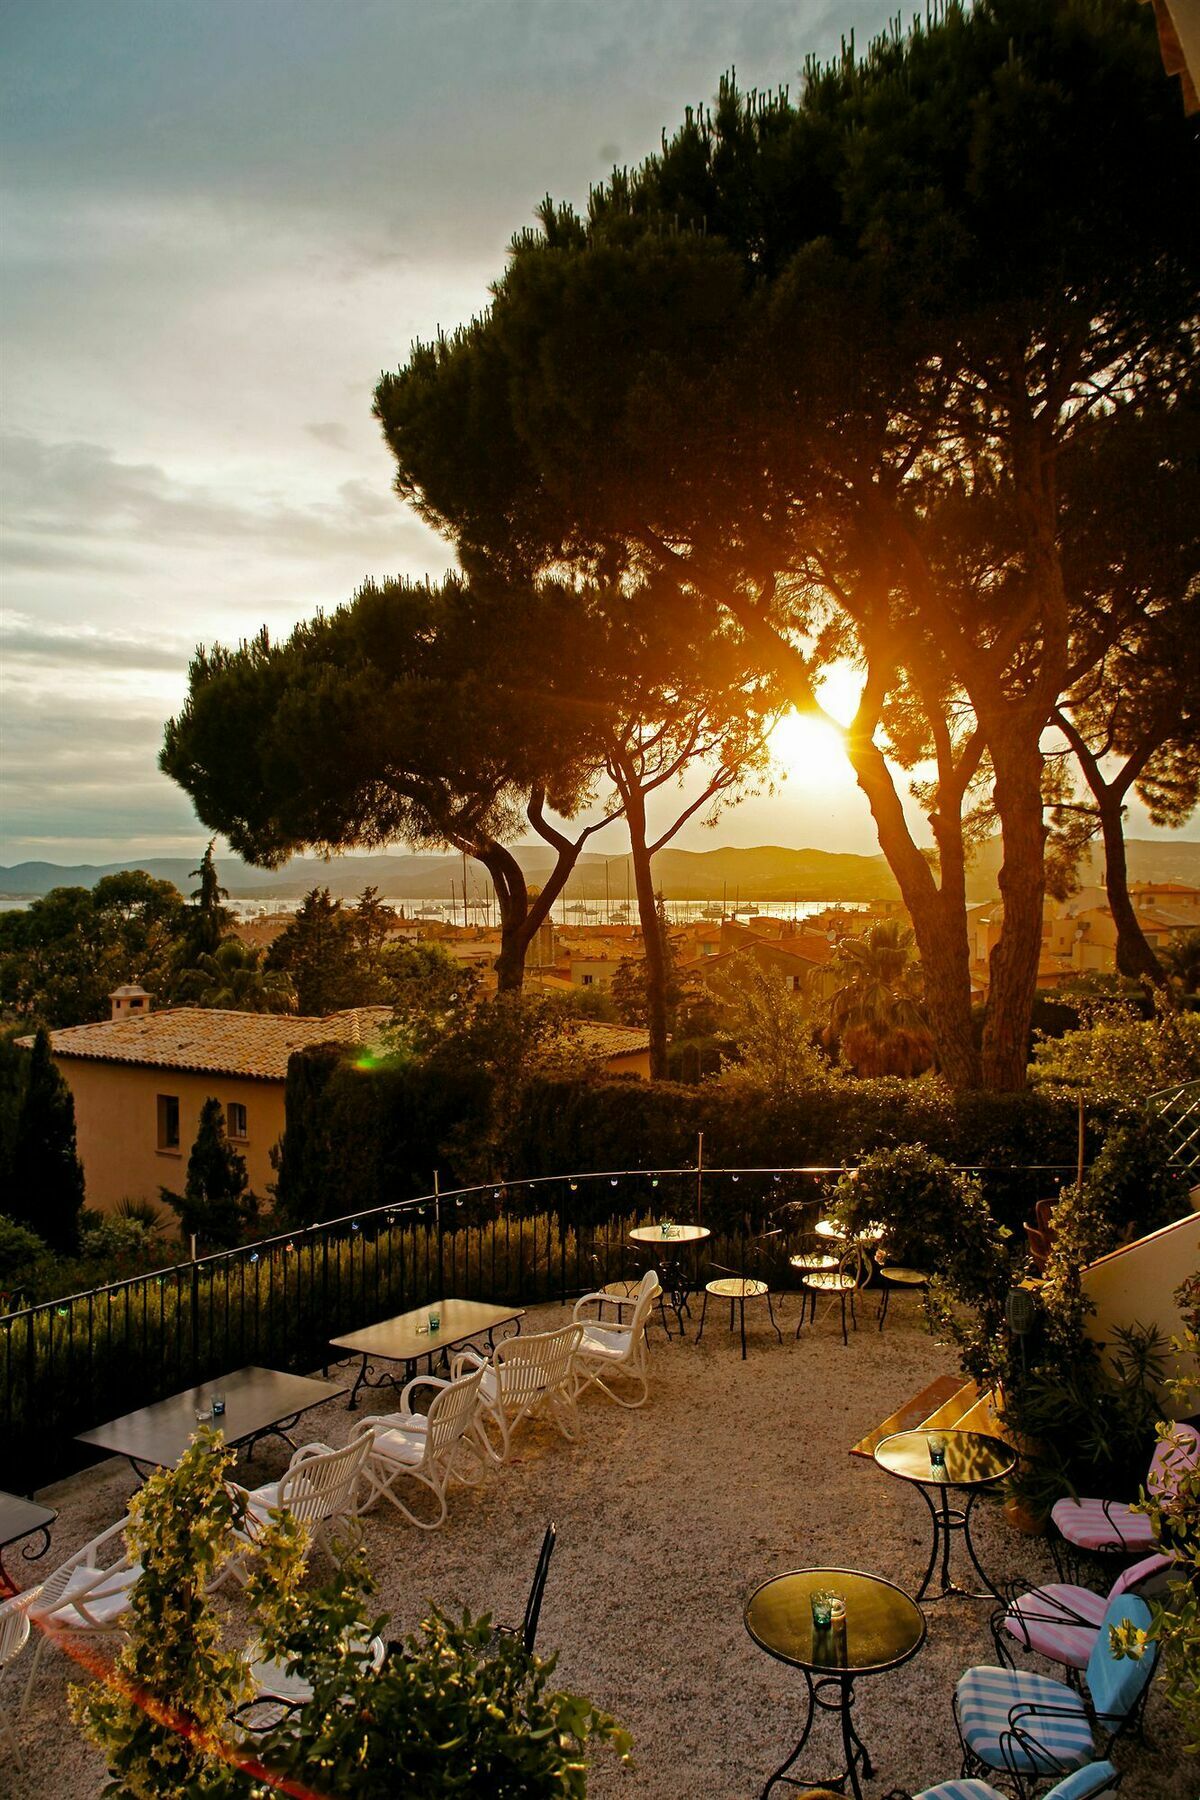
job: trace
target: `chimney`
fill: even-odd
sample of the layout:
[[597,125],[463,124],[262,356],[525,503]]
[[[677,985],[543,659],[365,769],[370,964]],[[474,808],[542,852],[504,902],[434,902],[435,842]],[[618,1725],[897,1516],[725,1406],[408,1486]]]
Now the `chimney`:
[[122,985],[110,993],[111,1013],[112,1021],[148,1014],[151,1009],[152,997],[138,982]]

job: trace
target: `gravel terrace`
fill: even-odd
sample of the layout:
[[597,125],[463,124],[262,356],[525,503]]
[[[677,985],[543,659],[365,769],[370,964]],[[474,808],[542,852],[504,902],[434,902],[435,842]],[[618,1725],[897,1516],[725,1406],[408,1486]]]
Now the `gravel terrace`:
[[[804,1680],[754,1646],[742,1625],[743,1602],[760,1581],[791,1568],[825,1564],[876,1572],[913,1589],[926,1562],[929,1520],[918,1495],[848,1448],[953,1362],[925,1331],[918,1299],[898,1294],[881,1335],[870,1316],[844,1349],[834,1314],[793,1342],[798,1302],[784,1299],[782,1348],[754,1307],[749,1356],[743,1364],[721,1308],[711,1313],[704,1340],[665,1343],[660,1328],[651,1329],[651,1402],[639,1412],[619,1409],[594,1392],[583,1404],[585,1434],[573,1445],[543,1424],[522,1429],[511,1461],[481,1489],[456,1488],[445,1527],[420,1534],[388,1507],[364,1520],[367,1551],[396,1634],[417,1624],[426,1599],[518,1620],[546,1521],[555,1518],[560,1535],[542,1612],[539,1650],[560,1652],[559,1679],[615,1713],[634,1734],[636,1766],[627,1772],[601,1754],[589,1787],[598,1800],[750,1799],[798,1736]],[[968,1664],[994,1661],[985,1603],[953,1598],[929,1608],[926,1646],[901,1670],[861,1682],[854,1718],[878,1768],[870,1800],[899,1784],[915,1790],[958,1773],[959,1760],[950,1702],[955,1679]],[[0,1760],[0,1792],[21,1800],[91,1800],[104,1786],[103,1764],[70,1726],[65,1709],[66,1657],[47,1652],[22,1731],[26,1771]],[[113,1459],[43,1492],[60,1513],[47,1563],[14,1568],[49,1568],[119,1516],[135,1482],[127,1464]],[[1155,1693],[1147,1715],[1148,1748],[1133,1742],[1118,1750],[1125,1800],[1196,1800],[1200,1765],[1182,1757],[1182,1733]],[[1046,1578],[1051,1565],[1044,1544],[1014,1535],[994,1507],[979,1508],[977,1541],[992,1578]],[[356,1417],[337,1400],[305,1417],[304,1435],[341,1445]],[[828,1769],[840,1763],[834,1720],[815,1726],[804,1766]],[[250,1483],[276,1477],[287,1453],[267,1443],[248,1467]],[[525,1329],[547,1329],[570,1316],[562,1307],[540,1307],[526,1315]],[[14,1709],[27,1667],[24,1656],[6,1677],[4,1701]],[[365,1397],[377,1412],[395,1405],[386,1389]]]

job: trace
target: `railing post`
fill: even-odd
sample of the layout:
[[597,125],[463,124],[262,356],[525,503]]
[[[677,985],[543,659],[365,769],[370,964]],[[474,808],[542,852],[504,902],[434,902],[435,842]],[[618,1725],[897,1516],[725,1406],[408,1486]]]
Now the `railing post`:
[[445,1299],[444,1263],[443,1258],[443,1230],[441,1208],[439,1171],[435,1169],[433,1178],[434,1182],[434,1193],[437,1258],[437,1294],[439,1299]]
[[191,1255],[190,1270],[190,1329],[191,1351],[191,1372],[193,1384],[198,1380],[199,1352],[198,1264],[196,1257],[196,1235],[191,1233],[190,1242]]
[[701,1130],[698,1134],[698,1141],[696,1171],[696,1224],[702,1224],[703,1157],[704,1134]]

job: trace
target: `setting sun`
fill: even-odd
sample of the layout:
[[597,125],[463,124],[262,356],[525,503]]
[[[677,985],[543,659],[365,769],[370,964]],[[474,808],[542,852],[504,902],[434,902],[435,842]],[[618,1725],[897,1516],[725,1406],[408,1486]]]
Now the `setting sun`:
[[[787,778],[803,785],[818,788],[846,783],[850,773],[842,737],[835,727],[816,715],[802,713],[793,708],[783,715],[771,733],[770,742],[773,761]],[[817,697],[826,712],[843,724],[848,724],[856,709],[861,687],[861,676],[850,664],[837,664],[817,688]]]

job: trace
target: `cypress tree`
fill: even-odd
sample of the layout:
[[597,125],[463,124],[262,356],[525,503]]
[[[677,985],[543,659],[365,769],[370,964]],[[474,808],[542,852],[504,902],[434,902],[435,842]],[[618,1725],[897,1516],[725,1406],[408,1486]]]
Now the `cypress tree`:
[[78,1248],[79,1215],[84,1202],[84,1172],[77,1153],[75,1116],[72,1094],[53,1062],[48,1032],[42,1027],[37,1033],[31,1055],[13,1151],[10,1216],[37,1232],[54,1251],[72,1255]]
[[257,1214],[257,1200],[247,1192],[248,1178],[245,1160],[227,1140],[223,1107],[216,1097],[207,1097],[201,1109],[198,1131],[189,1156],[184,1194],[179,1196],[163,1188],[161,1198],[178,1212],[184,1234],[195,1234],[205,1250],[229,1248],[239,1243],[243,1229]]

